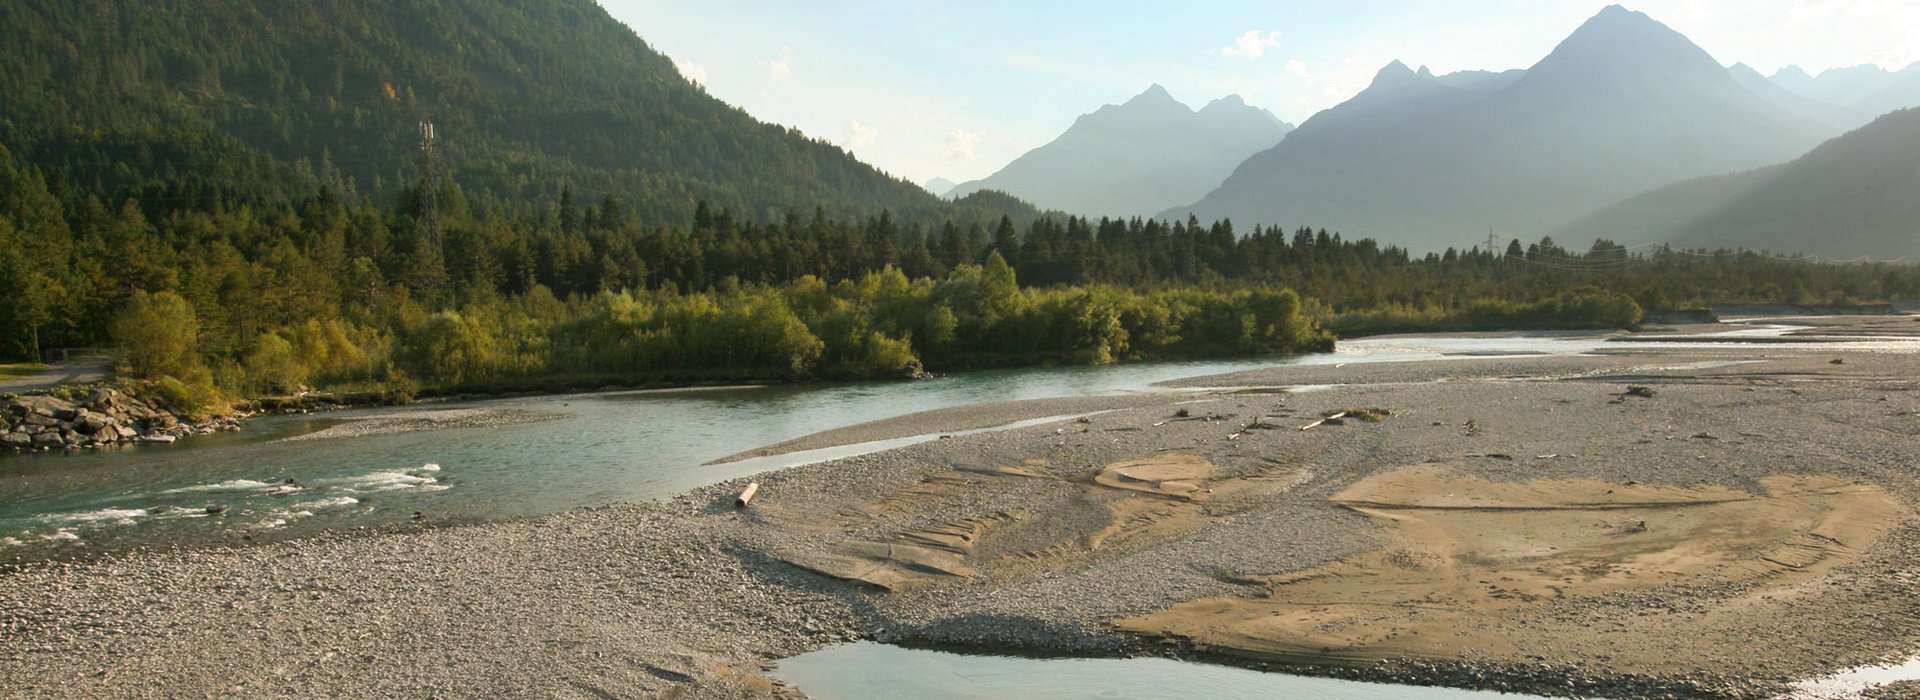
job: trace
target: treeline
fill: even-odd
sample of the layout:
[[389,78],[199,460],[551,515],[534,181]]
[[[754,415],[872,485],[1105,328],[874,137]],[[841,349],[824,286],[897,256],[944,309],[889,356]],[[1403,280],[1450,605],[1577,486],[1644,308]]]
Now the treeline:
[[107,327],[125,367],[170,405],[190,410],[217,406],[224,396],[282,394],[311,386],[387,392],[560,389],[646,382],[759,379],[914,377],[927,365],[950,368],[1048,363],[1103,364],[1121,360],[1245,355],[1331,349],[1331,338],[1301,313],[1301,299],[1289,290],[1248,289],[1231,293],[1185,290],[1142,293],[1108,286],[1020,288],[1013,271],[996,252],[983,265],[962,265],[942,280],[911,280],[892,266],[831,284],[809,275],[784,286],[726,284],[700,293],[665,289],[598,293],[561,301],[541,285],[524,295],[499,296],[434,313],[403,298],[394,308],[356,307],[267,328],[230,352],[207,352],[207,328],[194,304],[178,293],[135,290]]
[[[180,356],[132,363],[138,373],[173,377],[181,394],[268,393],[306,386],[450,390],[713,379],[882,376],[993,365],[1102,362],[1324,349],[1329,329],[1345,334],[1409,330],[1629,327],[1648,309],[1675,309],[1727,302],[1840,303],[1915,297],[1920,281],[1913,267],[1819,265],[1753,253],[1626,249],[1603,240],[1577,253],[1547,240],[1495,254],[1479,248],[1420,256],[1323,231],[1257,228],[1242,237],[1228,222],[1042,218],[1027,224],[902,224],[887,213],[852,222],[796,211],[765,224],[700,204],[684,227],[647,225],[617,197],[577,204],[568,191],[541,207],[493,207],[446,181],[430,192],[410,188],[386,207],[330,190],[290,203],[189,208],[131,198],[114,201],[52,186],[39,169],[14,163],[0,153],[0,356],[34,358],[42,348],[123,345],[173,347]],[[191,327],[163,343],[137,330]]]
[[[925,248],[884,214],[860,225],[789,216],[786,226],[737,225],[728,214],[701,209],[691,229],[645,228],[612,197],[578,209],[565,194],[538,217],[482,209],[450,183],[431,195],[408,191],[397,206],[382,207],[325,193],[290,206],[165,210],[152,219],[137,199],[109,204],[93,196],[57,196],[35,167],[0,166],[0,318],[0,346],[8,357],[34,357],[43,348],[116,345],[126,366],[180,406],[212,402],[224,394],[270,394],[306,386],[413,391],[526,388],[716,379],[903,376],[919,370],[1306,351],[1330,345],[1293,292],[1275,288],[1137,290],[1102,284],[1025,288],[997,250],[912,278],[901,269],[902,252]],[[422,225],[422,196],[436,196],[439,227]]]

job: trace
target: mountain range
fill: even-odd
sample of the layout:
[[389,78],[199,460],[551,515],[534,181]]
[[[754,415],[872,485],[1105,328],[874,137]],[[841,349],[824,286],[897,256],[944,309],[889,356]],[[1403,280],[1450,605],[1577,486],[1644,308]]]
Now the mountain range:
[[1920,64],[1915,64],[1901,71],[1888,71],[1877,66],[1867,65],[1825,71],[1815,78],[1797,66],[1787,66],[1768,78],[1745,64],[1736,64],[1729,69],[1737,82],[1776,106],[1844,130],[1851,130],[1891,111],[1920,105]]
[[1265,110],[1249,106],[1237,94],[1217,99],[1196,111],[1172,97],[1164,88],[1156,84],[1121,105],[1107,105],[1078,119],[1055,140],[1027,152],[991,176],[958,185],[945,194],[954,198],[981,190],[1002,190],[1047,209],[1088,216],[1149,216],[1165,208],[1196,199],[1211,190],[1250,155],[1279,143],[1293,127]]
[[1493,230],[1514,235],[1543,232],[1623,198],[1684,179],[1748,169],[1789,160],[1838,132],[1838,128],[1780,107],[1739,84],[1730,71],[1682,35],[1643,14],[1612,5],[1587,21],[1536,64],[1522,71],[1438,76],[1394,62],[1378,73],[1371,86],[1350,101],[1315,115],[1279,144],[1246,160],[1219,188],[1193,204],[1162,211],[1164,218],[1234,219],[1237,223],[1323,226],[1423,251],[1467,244]]
[[[701,201],[759,221],[814,209],[843,220],[890,211],[901,221],[1032,219],[1043,208],[1090,216],[1230,217],[1238,223],[1322,227],[1423,251],[1465,245],[1493,230],[1515,236],[1601,232],[1629,243],[1655,239],[1850,254],[1906,250],[1895,221],[1906,202],[1853,198],[1830,183],[1850,182],[1862,192],[1901,192],[1908,174],[1878,155],[1904,153],[1897,119],[1867,122],[1892,109],[1920,104],[1920,64],[1896,72],[1865,65],[1810,74],[1791,65],[1767,77],[1745,65],[1723,67],[1688,39],[1647,16],[1616,6],[1600,11],[1529,69],[1435,74],[1394,61],[1365,90],[1295,128],[1232,95],[1193,110],[1156,85],[1122,104],[1102,107],[988,178],[955,186],[938,179],[921,186],[886,175],[827,142],[763,122],[709,95],[593,0],[413,0],[306,3],[289,0],[105,0],[93,3],[22,0],[0,6],[0,155],[35,165],[62,191],[137,198],[151,208],[284,199],[326,187],[381,199],[403,194],[419,177],[419,122],[437,125],[437,166],[474,197],[543,212],[569,187],[583,200],[614,193],[643,222],[682,223]],[[1766,211],[1783,200],[1800,207],[1767,221],[1823,220],[1829,231],[1798,244],[1762,220],[1737,226],[1727,206]],[[1823,198],[1792,197],[1768,182],[1800,182]],[[1813,146],[1856,126],[1860,131],[1809,154]],[[1826,172],[1828,180],[1787,178],[1794,172]],[[1883,247],[1855,237],[1896,236]]]
[[418,179],[419,122],[435,123],[440,167],[473,196],[538,208],[549,205],[569,185],[583,199],[614,193],[644,221],[684,224],[701,201],[756,220],[819,209],[837,218],[870,216],[889,209],[897,219],[939,219],[956,210],[911,182],[887,176],[832,144],[757,120],[683,78],[672,63],[592,0],[344,0],[316,3],[299,0],[99,0],[24,0],[0,6],[0,146],[45,170],[57,185],[114,196],[131,193],[150,203],[295,196],[323,185],[386,198]]
[[1621,241],[1666,241],[1682,247],[1727,248],[1740,247],[1784,253],[1815,253],[1831,257],[1888,259],[1920,257],[1920,109],[1906,109],[1886,114],[1866,126],[1828,142],[1788,163],[1735,174],[1686,181],[1643,194],[1589,215],[1553,234],[1560,239],[1577,241],[1603,237]]
[[1792,93],[1823,103],[1845,107],[1870,119],[1897,109],[1920,106],[1920,62],[1898,71],[1889,71],[1872,64],[1827,70],[1814,77],[1798,66],[1786,66],[1769,78],[1770,82]]

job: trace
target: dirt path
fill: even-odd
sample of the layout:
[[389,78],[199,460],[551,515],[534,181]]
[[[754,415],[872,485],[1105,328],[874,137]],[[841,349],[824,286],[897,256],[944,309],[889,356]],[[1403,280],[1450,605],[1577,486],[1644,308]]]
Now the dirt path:
[[89,383],[103,381],[108,378],[112,359],[105,356],[97,356],[66,362],[52,363],[46,371],[39,374],[0,381],[0,393],[22,393],[52,388],[69,384]]

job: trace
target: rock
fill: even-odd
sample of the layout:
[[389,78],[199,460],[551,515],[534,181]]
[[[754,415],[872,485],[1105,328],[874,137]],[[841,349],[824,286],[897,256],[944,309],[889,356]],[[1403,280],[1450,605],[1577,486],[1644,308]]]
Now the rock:
[[57,447],[63,445],[64,441],[59,433],[44,431],[31,436],[31,443],[34,448],[48,448]]
[[143,444],[171,444],[177,440],[176,436],[165,434],[155,434],[142,437],[137,441]]
[[104,411],[112,409],[120,400],[120,393],[116,390],[105,386],[94,391],[82,402],[85,407],[98,411]]
[[74,418],[77,412],[77,407],[71,402],[48,396],[27,396],[19,399],[20,404],[24,406],[30,413],[53,418],[59,420],[70,420]]
[[84,433],[97,433],[112,426],[113,422],[108,416],[81,409],[78,413],[74,421],[75,428]]
[[925,370],[924,366],[919,360],[915,359],[910,361],[902,370],[905,379],[927,379],[933,376]]
[[127,425],[117,425],[112,428],[120,439],[133,439],[139,435],[138,431]]
[[104,426],[91,434],[91,439],[97,443],[108,444],[116,442],[121,438],[119,433],[115,430],[113,426]]
[[25,433],[17,432],[8,432],[10,433],[0,434],[0,449],[27,449],[32,447],[32,436]]
[[57,427],[61,422],[50,415],[46,415],[36,412],[32,412],[25,415],[21,421],[23,425],[34,426],[42,428]]

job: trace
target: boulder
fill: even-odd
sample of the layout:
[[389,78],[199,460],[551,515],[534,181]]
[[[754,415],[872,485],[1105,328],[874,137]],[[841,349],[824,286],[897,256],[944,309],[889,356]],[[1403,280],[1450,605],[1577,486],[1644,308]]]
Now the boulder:
[[145,436],[139,439],[139,442],[145,444],[170,444],[178,440],[174,435],[157,434]]
[[0,434],[0,449],[26,449],[32,447],[32,436],[25,433],[15,432]]
[[925,370],[924,366],[919,359],[915,359],[910,361],[902,370],[903,378],[916,380],[921,379],[927,379],[933,376]]
[[113,422],[108,416],[81,409],[74,420],[75,427],[84,433],[96,433],[111,426]]
[[56,432],[42,432],[31,436],[31,445],[35,448],[50,448],[62,446],[64,442],[60,434]]
[[120,439],[119,433],[111,426],[104,426],[91,434],[91,438],[94,442],[104,444],[110,444],[116,442]]
[[18,412],[61,420],[70,420],[77,414],[77,408],[73,403],[50,396],[27,396],[17,399],[19,408],[14,409]]
[[98,411],[104,411],[115,407],[119,402],[121,397],[117,390],[103,386],[93,392],[82,402],[85,407]]
[[56,427],[60,425],[60,421],[50,415],[46,415],[36,412],[32,412],[25,415],[20,422],[24,425],[45,428]]
[[136,437],[140,434],[133,428],[126,425],[117,425],[112,428],[120,439],[131,439]]

